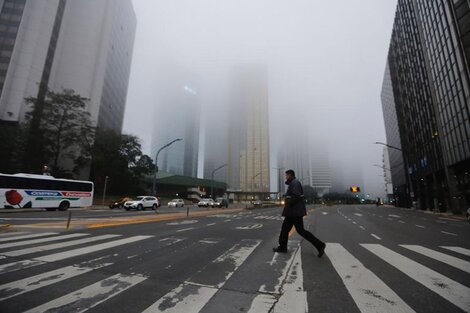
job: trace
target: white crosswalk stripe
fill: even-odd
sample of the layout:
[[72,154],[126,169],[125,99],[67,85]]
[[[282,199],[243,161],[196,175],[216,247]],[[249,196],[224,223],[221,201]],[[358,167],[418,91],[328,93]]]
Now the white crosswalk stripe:
[[415,252],[422,254],[426,256],[442,262],[459,269],[468,273],[470,273],[470,262],[436,251],[429,249],[425,247],[414,245],[400,245],[403,247]]
[[28,240],[20,242],[16,242],[3,244],[0,244],[0,249],[4,249],[12,247],[16,247],[21,246],[47,242],[56,241],[72,238],[87,236],[89,234],[78,233],[74,233],[76,234],[71,234],[59,236],[37,239]]
[[61,268],[34,276],[19,280],[6,284],[0,286],[0,301],[28,292],[66,280],[79,275],[84,274],[96,269],[111,265],[111,263],[106,263],[99,266],[93,267],[76,266],[74,265]]
[[24,249],[17,250],[5,252],[0,252],[0,254],[4,256],[8,256],[12,257],[25,255],[34,253],[41,252],[58,249],[82,244],[89,243],[101,240],[118,237],[121,235],[115,235],[109,234],[111,235],[104,235],[75,240],[71,241],[63,242],[55,244],[51,244]]
[[73,257],[107,249],[135,242],[153,237],[154,236],[146,236],[138,235],[140,236],[135,236],[127,238],[90,246],[67,251],[45,256],[35,258],[35,260],[47,262],[52,262],[62,260]]
[[28,234],[28,232],[5,232],[7,233],[2,233],[0,234],[0,238],[13,236],[23,234]]
[[[161,298],[144,311],[144,313],[157,312],[165,312],[169,313],[173,312],[198,313],[204,306],[226,282],[243,263],[262,241],[256,240],[242,240],[242,242],[234,246],[211,263],[202,271],[221,270],[220,264],[224,263],[232,268],[229,270],[225,269],[221,274],[217,283],[210,285],[206,285],[199,280],[198,277],[194,277],[177,287]],[[211,269],[211,264],[215,268]]]
[[361,312],[414,312],[402,299],[381,280],[360,262],[341,245],[337,243],[327,243],[326,254],[332,263]]
[[57,235],[57,233],[56,233],[51,232],[47,233],[31,234],[18,236],[8,237],[4,237],[0,238],[0,242],[4,242],[8,241],[25,239],[32,238],[42,237],[54,235]]
[[[1,245],[0,258],[4,264],[0,264],[0,275],[36,267],[27,278],[23,273],[16,279],[15,274],[7,276],[8,280],[0,283],[0,308],[3,301],[19,301],[30,292],[45,292],[52,284],[56,290],[62,284],[73,286],[73,282],[84,275],[92,279],[87,286],[81,285],[79,290],[71,289],[61,294],[25,308],[29,312],[84,312],[108,300],[145,281],[152,274],[120,273],[111,269],[118,265],[112,253],[84,263],[66,264],[62,262],[50,263],[92,254],[99,251],[137,243],[154,236],[133,236],[117,239],[120,235],[113,234],[92,236],[85,234],[74,234],[58,235],[54,233],[44,233],[37,237],[18,233],[5,238],[17,238]],[[309,311],[308,295],[314,298],[316,290],[304,290],[304,271],[312,264],[302,265],[302,251],[299,240],[289,240],[289,254],[260,254],[263,258],[249,257],[263,244],[261,239],[244,239],[226,246],[225,241],[211,238],[197,238],[192,245],[182,245],[183,250],[198,245],[204,245],[205,249],[220,247],[219,256],[194,272],[183,282],[165,290],[139,310],[146,312],[205,312],[228,296],[223,294],[225,286],[241,268],[255,266],[267,267],[266,273],[272,273],[273,277],[267,285],[253,279],[259,286],[252,286],[256,292],[250,295],[245,309],[248,313],[281,312],[299,313]],[[455,255],[470,256],[470,250],[454,246],[427,247],[407,244],[387,246],[380,244],[357,244],[357,248],[352,249],[339,243],[327,243],[326,253],[321,262],[339,274],[338,280],[361,313],[392,312],[400,313],[420,311],[413,303],[407,303],[397,294],[404,295],[388,286],[379,276],[383,277],[365,266],[357,249],[361,249],[384,264],[389,264],[409,277],[410,281],[416,281],[462,310],[470,313],[470,288],[433,269],[433,264],[442,268],[442,262],[457,269],[464,275],[470,274],[470,262]],[[159,248],[169,246],[187,239],[179,236],[159,239],[155,241]],[[94,271],[106,267],[107,276],[97,276]],[[10,259],[30,254],[38,254],[24,260]],[[425,256],[429,261],[425,266],[417,262]],[[133,253],[131,257],[139,257],[138,253]],[[9,249],[17,246],[21,248],[14,250]],[[83,246],[74,249],[78,244]],[[82,236],[86,238],[73,239]],[[401,255],[407,251],[407,256]]]
[[468,249],[463,248],[459,247],[447,246],[441,246],[442,248],[455,252],[468,256],[470,256],[470,250]]
[[113,297],[120,293],[145,280],[146,280],[146,277],[134,275],[117,274],[112,276],[69,294],[34,308],[25,312],[29,313],[60,312],[84,312]]
[[449,301],[466,312],[470,312],[470,289],[459,283],[446,277],[443,275],[416,262],[393,251],[385,247],[378,244],[362,244],[362,246],[396,268],[410,277]]

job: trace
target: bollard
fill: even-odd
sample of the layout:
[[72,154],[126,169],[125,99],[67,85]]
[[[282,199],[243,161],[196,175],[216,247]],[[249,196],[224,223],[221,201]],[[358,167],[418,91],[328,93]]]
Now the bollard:
[[187,208],[187,218],[189,215],[189,205]]
[[69,211],[69,214],[67,223],[66,230],[67,230],[69,229],[72,216],[72,211]]

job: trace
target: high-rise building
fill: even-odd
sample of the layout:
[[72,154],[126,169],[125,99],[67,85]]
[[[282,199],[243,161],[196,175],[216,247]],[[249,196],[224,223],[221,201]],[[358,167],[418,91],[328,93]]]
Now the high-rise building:
[[153,126],[152,147],[152,156],[155,157],[159,149],[175,139],[182,139],[182,140],[161,151],[158,161],[159,170],[178,175],[197,177],[198,171],[199,137],[200,139],[200,90],[197,79],[191,74],[175,65],[168,64],[164,71],[168,74],[163,79],[158,82],[158,102],[155,108],[155,122]]
[[332,186],[332,181],[330,167],[329,162],[328,151],[325,146],[320,145],[316,144],[312,150],[311,148],[309,160],[310,158],[310,180],[309,185],[312,186],[319,196],[329,193]]
[[247,65],[239,68],[234,75],[231,86],[232,90],[229,112],[229,134],[228,173],[228,181],[230,189],[239,189],[245,192],[270,193],[269,125],[268,102],[268,79],[267,68],[262,65]]
[[[470,205],[470,80],[469,74],[470,22],[470,2],[463,0],[438,0],[434,1],[418,0],[409,1],[399,0],[389,51],[388,62],[398,124],[398,128],[406,174],[409,178],[408,187],[411,197],[419,208],[461,211]],[[397,131],[386,125],[388,138],[391,131],[395,137]],[[392,164],[392,177],[395,170]]]
[[386,153],[390,164],[390,173],[391,179],[394,189],[393,193],[395,205],[402,207],[407,207],[411,206],[411,200],[409,196],[409,192],[407,182],[407,175],[403,159],[402,148],[399,129],[398,120],[394,97],[389,65],[387,61],[383,82],[381,96],[387,143],[396,148],[387,149]]
[[57,92],[62,88],[72,89],[83,97],[90,99],[87,108],[95,125],[121,133],[126,99],[136,25],[136,19],[131,0],[86,0],[78,1],[56,0],[1,0],[0,8],[0,121],[20,122],[24,120],[25,114],[30,108],[23,100],[27,97],[38,97],[41,88],[47,87]]

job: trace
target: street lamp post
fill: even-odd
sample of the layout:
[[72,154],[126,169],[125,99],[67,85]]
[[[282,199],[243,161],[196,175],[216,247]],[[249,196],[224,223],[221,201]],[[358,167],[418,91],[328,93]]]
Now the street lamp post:
[[284,169],[283,167],[278,167],[280,168],[272,168],[278,170],[278,200],[282,199],[281,198],[281,175],[280,171]]
[[214,182],[214,175],[216,171],[221,169],[227,166],[228,166],[228,164],[224,164],[220,166],[213,170],[211,174],[211,198],[214,198],[213,192]]
[[254,192],[255,191],[254,184],[254,179],[263,173],[261,172],[258,173],[254,176],[252,178],[252,191]]
[[158,157],[160,153],[163,149],[168,147],[172,144],[178,141],[182,141],[183,140],[179,138],[170,142],[163,146],[157,151],[155,161],[155,170],[153,180],[153,186],[152,191],[154,196],[156,196],[156,178],[158,170]]
[[413,206],[413,201],[414,195],[412,182],[408,167],[407,157],[406,153],[403,149],[380,142],[375,142],[375,144],[382,145],[383,145],[389,148],[397,150],[402,152],[404,165],[405,165],[405,169],[407,182],[409,194],[408,195],[410,198],[412,203],[411,204],[412,208]]

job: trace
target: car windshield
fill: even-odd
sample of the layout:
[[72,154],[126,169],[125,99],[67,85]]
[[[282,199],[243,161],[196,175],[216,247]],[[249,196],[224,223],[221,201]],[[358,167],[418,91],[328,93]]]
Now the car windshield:
[[139,196],[132,199],[135,201],[139,201],[144,199],[144,197],[143,196]]
[[181,200],[177,199],[174,199],[169,202],[178,202]]
[[214,201],[220,202],[224,200],[224,198],[218,198]]

